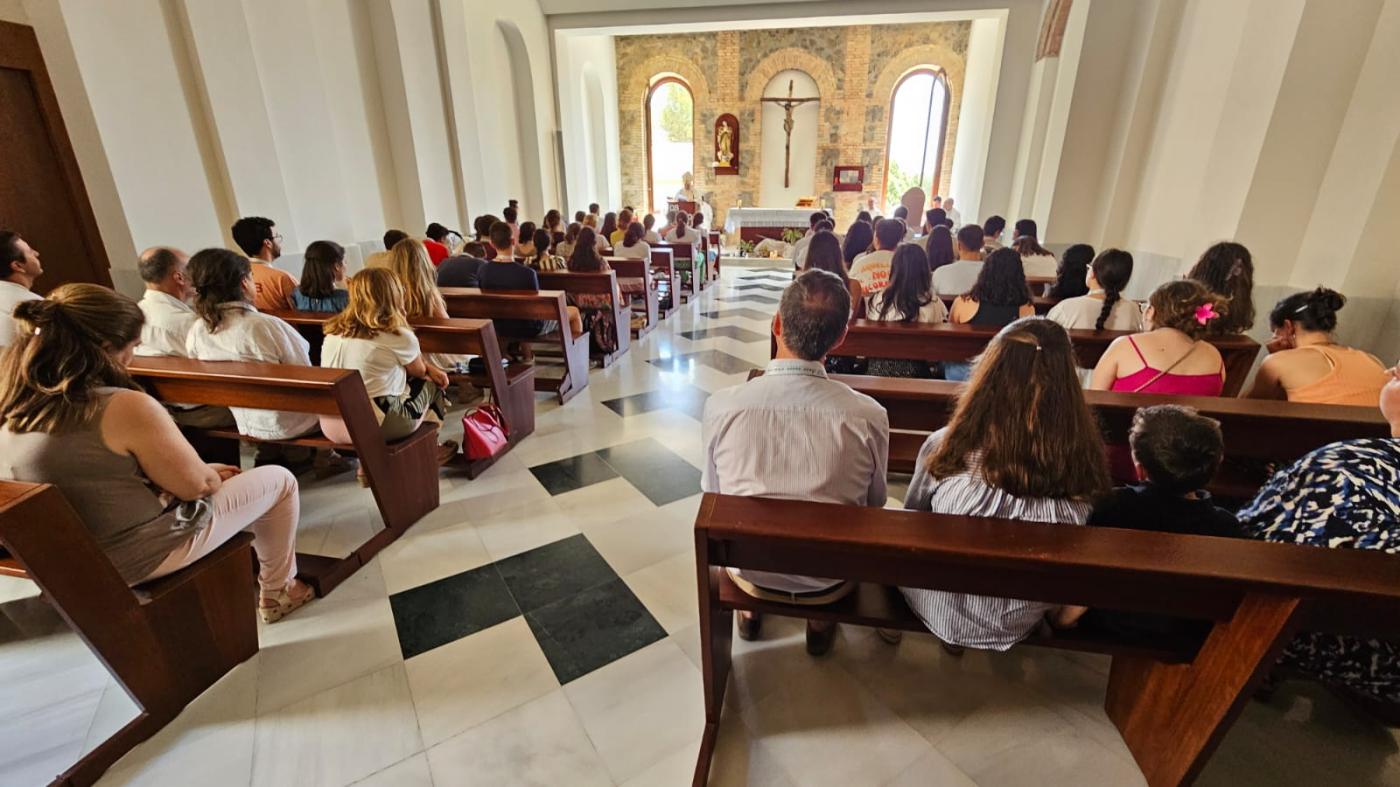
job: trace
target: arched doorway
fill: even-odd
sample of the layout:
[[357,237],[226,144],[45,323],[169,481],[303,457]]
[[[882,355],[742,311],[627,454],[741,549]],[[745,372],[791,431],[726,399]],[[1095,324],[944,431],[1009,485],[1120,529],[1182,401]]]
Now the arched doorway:
[[882,193],[884,206],[887,210],[898,204],[901,195],[911,187],[922,187],[930,197],[941,194],[941,178],[950,100],[946,75],[941,68],[934,66],[921,66],[904,75],[896,84],[891,96]]
[[673,196],[682,186],[684,174],[692,171],[694,156],[694,103],[690,86],[678,76],[671,74],[662,74],[654,77],[645,99],[647,170],[647,194],[648,210],[659,215],[664,214],[667,198]]

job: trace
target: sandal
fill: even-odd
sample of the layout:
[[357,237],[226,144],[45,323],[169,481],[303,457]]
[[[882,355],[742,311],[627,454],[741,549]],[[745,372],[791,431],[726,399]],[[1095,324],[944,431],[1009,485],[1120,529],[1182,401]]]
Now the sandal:
[[[263,622],[269,624],[277,622],[315,598],[315,591],[308,585],[295,580],[273,595],[262,595],[259,602],[259,613]],[[304,590],[301,594],[295,594],[292,590],[298,586]]]
[[447,440],[438,446],[437,460],[440,467],[453,461],[458,455],[459,444],[455,441]]

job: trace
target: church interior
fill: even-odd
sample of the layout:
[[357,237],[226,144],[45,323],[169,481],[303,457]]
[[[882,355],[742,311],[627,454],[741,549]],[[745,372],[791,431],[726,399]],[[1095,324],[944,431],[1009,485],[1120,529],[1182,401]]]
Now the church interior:
[[0,0],[0,432],[0,787],[43,785],[623,785],[1397,785],[1400,780],[1400,248],[1390,240],[1400,213],[1400,0],[645,0]]

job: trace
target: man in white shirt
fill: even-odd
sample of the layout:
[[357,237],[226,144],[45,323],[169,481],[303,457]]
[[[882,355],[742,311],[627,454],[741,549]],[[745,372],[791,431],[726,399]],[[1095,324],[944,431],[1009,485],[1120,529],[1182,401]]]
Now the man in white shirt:
[[794,244],[791,252],[796,270],[801,270],[804,266],[807,248],[812,238],[816,233],[818,224],[828,219],[824,212],[819,211],[812,213],[809,217],[809,228],[805,235]]
[[[848,287],[836,275],[819,270],[804,272],[785,290],[772,326],[778,349],[763,376],[710,395],[704,410],[702,436],[706,456],[701,488],[707,492],[878,507],[885,505],[889,430],[887,412],[874,400],[826,377],[824,357],[845,338],[851,305]],[[732,572],[735,583],[751,595],[796,604],[822,605],[837,600],[852,590],[853,584],[837,580],[754,571]],[[828,650],[834,637],[835,624],[807,621],[807,648],[816,656]],[[757,636],[761,618],[740,614],[739,635],[746,640]]]
[[[188,256],[180,250],[167,247],[154,247],[142,252],[138,260],[138,272],[147,287],[138,305],[145,316],[140,342],[134,352],[138,356],[188,357],[186,342],[190,329],[199,319],[188,301],[194,296],[194,286],[187,270]],[[182,425],[200,428],[214,428],[235,426],[235,419],[227,407],[172,404],[166,405],[175,421]]]
[[16,325],[12,316],[15,306],[24,301],[37,300],[43,297],[32,291],[35,282],[43,272],[39,252],[31,247],[15,232],[8,230],[0,230],[0,350],[14,341],[16,333]]
[[940,295],[955,296],[964,294],[970,290],[975,283],[983,265],[982,251],[984,240],[982,228],[975,224],[969,224],[962,227],[957,234],[957,248],[958,260],[950,264],[939,267],[933,274],[933,288]]
[[867,296],[883,290],[889,281],[894,250],[904,239],[906,231],[904,221],[897,219],[882,219],[877,221],[874,229],[876,250],[856,257],[850,268],[849,277],[858,280]]
[[954,206],[954,199],[950,197],[943,201],[943,208],[947,217],[953,222],[954,230],[961,225],[961,218],[960,213]]

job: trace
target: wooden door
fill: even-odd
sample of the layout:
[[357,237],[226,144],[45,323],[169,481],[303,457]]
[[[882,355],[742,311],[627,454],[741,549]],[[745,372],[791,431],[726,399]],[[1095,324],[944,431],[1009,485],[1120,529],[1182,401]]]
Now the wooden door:
[[41,294],[67,282],[90,282],[111,286],[110,266],[33,28],[0,21],[0,141],[0,226],[16,231],[40,253],[44,272],[35,286]]

